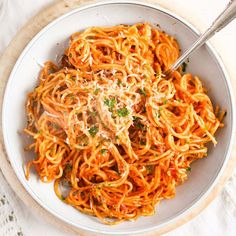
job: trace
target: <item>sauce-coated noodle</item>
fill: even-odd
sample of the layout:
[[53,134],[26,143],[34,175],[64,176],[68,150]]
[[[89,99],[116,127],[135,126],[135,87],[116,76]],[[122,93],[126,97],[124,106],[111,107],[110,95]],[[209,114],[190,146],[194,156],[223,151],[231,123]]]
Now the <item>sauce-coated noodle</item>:
[[[29,168],[34,166],[42,182],[54,182],[54,186],[57,196],[82,212],[96,216],[103,222],[107,224],[115,224],[125,220],[134,219],[142,215],[153,215],[155,206],[163,199],[174,198],[176,186],[187,179],[187,172],[190,168],[190,164],[195,160],[206,157],[207,151],[206,143],[212,141],[215,146],[216,142],[214,135],[218,127],[223,127],[222,123],[223,113],[216,118],[219,108],[214,110],[210,99],[206,93],[199,78],[182,72],[181,68],[173,73],[171,77],[167,79],[162,73],[178,58],[180,51],[176,40],[172,37],[147,24],[136,24],[131,26],[121,25],[107,28],[93,27],[72,35],[69,46],[62,59],[62,65],[58,66],[51,62],[47,62],[41,72],[39,79],[39,85],[28,95],[26,107],[28,122],[25,132],[31,136],[34,141],[27,149],[33,149],[36,154],[35,159],[28,163],[25,176],[29,179]],[[67,190],[63,193],[62,186],[66,186]]]

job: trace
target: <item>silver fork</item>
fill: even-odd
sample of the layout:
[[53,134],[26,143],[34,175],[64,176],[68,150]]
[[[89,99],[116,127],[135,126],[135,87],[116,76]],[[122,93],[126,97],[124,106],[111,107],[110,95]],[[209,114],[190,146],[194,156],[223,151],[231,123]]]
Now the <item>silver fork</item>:
[[218,32],[236,18],[236,0],[231,0],[228,4],[224,11],[219,15],[208,29],[195,41],[193,45],[176,60],[164,74],[168,75],[175,70],[184,62],[185,62],[188,57],[197,49],[201,46],[210,38],[216,33]]

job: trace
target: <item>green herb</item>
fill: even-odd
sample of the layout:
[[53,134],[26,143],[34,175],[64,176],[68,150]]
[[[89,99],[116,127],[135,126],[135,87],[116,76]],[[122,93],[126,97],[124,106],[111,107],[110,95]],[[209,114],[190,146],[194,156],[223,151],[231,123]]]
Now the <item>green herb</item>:
[[88,143],[88,137],[85,135],[80,135],[82,136],[78,136],[76,139],[76,142],[80,143],[80,145],[87,145]]
[[93,138],[95,136],[98,131],[98,127],[94,126],[90,128],[89,131],[90,134]]
[[182,71],[185,72],[186,72],[187,64],[186,62],[183,62],[182,67]]
[[90,111],[90,115],[93,117],[94,117],[98,114],[97,113],[96,111],[92,111],[91,113]]
[[161,116],[159,112],[156,116],[157,118],[161,118],[159,117]]
[[142,95],[146,97],[146,93],[145,89],[139,89],[138,92]]
[[164,106],[165,105],[167,104],[167,100],[165,99],[163,102]]
[[134,122],[138,122],[141,118],[136,116],[134,116],[132,117]]
[[121,84],[121,80],[119,78],[117,84],[119,87]]
[[160,106],[159,109],[161,111],[164,109]]
[[176,100],[179,102],[181,102],[181,99]]
[[100,89],[101,88],[97,88],[94,90],[94,94],[97,95],[99,93]]
[[148,173],[148,174],[152,174],[154,171],[154,167],[156,166],[152,165],[148,165],[147,164],[146,169]]
[[70,52],[69,57],[72,58],[72,53],[71,54]]
[[186,169],[187,171],[191,171],[191,167],[187,167]]
[[127,108],[125,107],[120,109],[119,110],[118,108],[117,113],[119,117],[124,117],[130,114],[129,113],[129,112]]
[[100,151],[103,156],[107,153],[107,150],[105,149],[101,149],[101,151]]
[[135,126],[139,129],[143,131],[144,131],[146,127],[141,123],[137,123]]
[[140,122],[141,118],[134,116],[133,119],[135,128],[136,126],[137,128],[143,130],[141,131],[145,130],[146,126],[145,128],[145,125],[144,125]]
[[140,140],[140,144],[142,145],[146,145],[146,141],[142,140]]
[[76,111],[73,113],[76,115],[82,115],[82,112]]
[[73,170],[72,169],[72,165],[68,163],[66,166],[66,170],[69,171]]
[[108,106],[111,111],[114,107],[116,103],[116,99],[114,98],[110,98],[112,99],[106,99],[104,100],[104,104]]

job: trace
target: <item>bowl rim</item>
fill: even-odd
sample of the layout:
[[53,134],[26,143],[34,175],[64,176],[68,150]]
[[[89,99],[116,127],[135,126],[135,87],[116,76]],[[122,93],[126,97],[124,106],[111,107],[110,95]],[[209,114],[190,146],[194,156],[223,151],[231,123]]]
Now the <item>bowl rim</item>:
[[[37,203],[54,216],[72,226],[97,233],[109,234],[111,233],[115,235],[123,234],[123,232],[115,231],[110,231],[91,228],[85,225],[78,225],[63,217],[63,215],[57,213],[50,207],[45,205],[43,201],[32,190],[30,186],[29,186],[18,172],[14,164],[14,160],[10,158],[12,150],[10,150],[7,135],[7,130],[6,125],[7,121],[5,118],[5,112],[7,104],[6,96],[10,87],[10,83],[14,81],[10,78],[13,78],[22,60],[27,52],[42,35],[48,31],[51,27],[69,16],[85,10],[94,8],[98,6],[109,5],[135,5],[150,8],[160,12],[169,16],[184,24],[190,30],[197,35],[199,35],[199,31],[189,22],[178,15],[165,8],[164,8],[157,3],[144,2],[144,0],[124,0],[120,1],[116,0],[106,0],[93,3],[87,3],[82,5],[77,8],[66,13],[57,18],[47,25],[34,36],[20,54],[11,72],[6,85],[4,95],[2,107],[2,123],[3,141],[12,167],[18,179],[30,195]],[[235,127],[234,123],[235,117],[235,110],[233,104],[234,99],[232,86],[224,65],[220,57],[208,41],[206,45],[210,53],[221,70],[223,75],[223,79],[226,83],[226,87],[228,91],[230,103],[231,115],[230,124],[231,130],[230,137],[225,154],[225,158],[220,169],[216,174],[214,180],[209,184],[209,188],[192,201],[190,207],[182,209],[179,213],[165,222],[140,230],[129,230],[124,234],[131,234],[144,233],[150,231],[159,230],[164,227],[171,224],[187,215],[209,195],[209,194],[218,181],[224,170],[229,159],[232,150],[235,133]]]

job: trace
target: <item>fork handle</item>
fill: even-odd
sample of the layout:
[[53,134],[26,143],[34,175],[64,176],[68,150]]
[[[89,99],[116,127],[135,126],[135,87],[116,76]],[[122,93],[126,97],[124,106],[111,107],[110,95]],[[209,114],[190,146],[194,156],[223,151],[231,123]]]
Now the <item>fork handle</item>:
[[176,61],[170,68],[171,71],[173,71],[177,69],[189,56],[192,52],[201,46],[210,38],[217,32],[219,31],[232,21],[232,20],[236,18],[236,0],[231,0],[228,4],[224,11],[218,16],[212,24],[198,39],[183,55],[179,57]]

